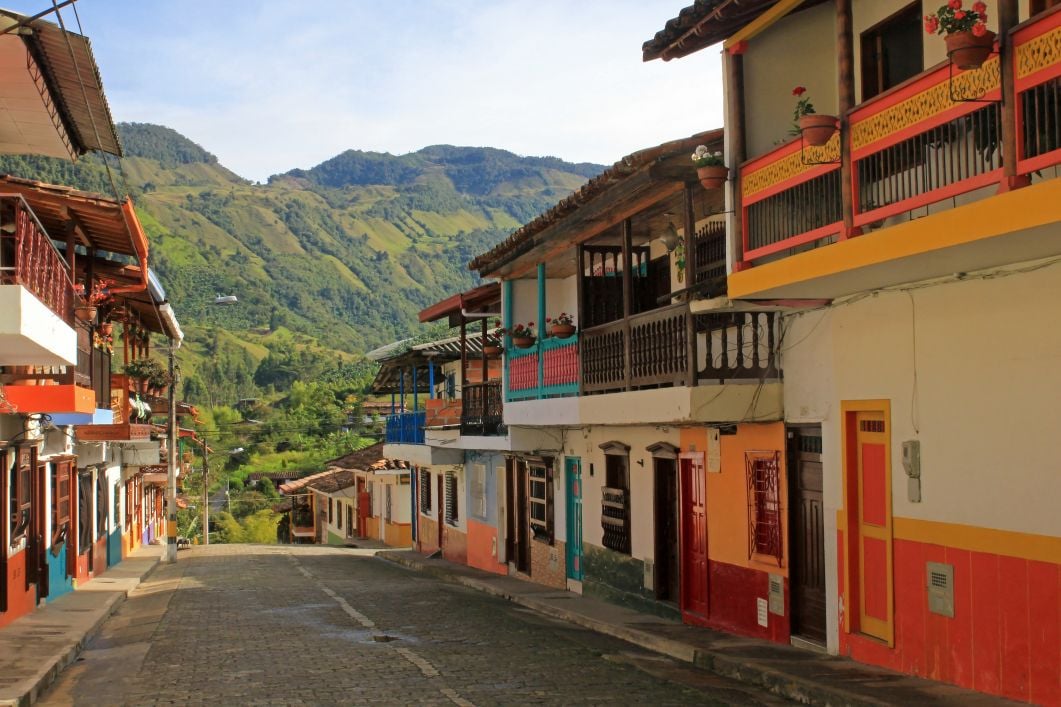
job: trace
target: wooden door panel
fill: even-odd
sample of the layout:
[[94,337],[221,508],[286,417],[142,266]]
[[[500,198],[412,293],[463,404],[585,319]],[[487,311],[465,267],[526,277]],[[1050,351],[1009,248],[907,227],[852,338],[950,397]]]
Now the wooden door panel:
[[855,471],[858,505],[855,531],[857,532],[859,598],[859,631],[891,643],[893,634],[892,545],[890,479],[887,421],[883,412],[865,411],[855,414],[856,431],[857,467]]
[[576,458],[566,458],[566,473],[568,482],[567,495],[567,573],[568,578],[579,581],[583,580],[582,515],[582,485],[580,460]]
[[708,564],[705,481],[702,459],[697,463],[696,459],[683,456],[680,461],[681,489],[681,533],[680,542],[681,564],[680,604],[683,614],[692,614],[705,620],[708,615]]
[[826,620],[824,539],[823,470],[821,460],[821,434],[820,427],[802,431],[790,430],[790,469],[795,470],[791,477],[792,486],[790,495],[794,526],[791,536],[791,585],[792,629],[794,634],[824,643],[826,639]]

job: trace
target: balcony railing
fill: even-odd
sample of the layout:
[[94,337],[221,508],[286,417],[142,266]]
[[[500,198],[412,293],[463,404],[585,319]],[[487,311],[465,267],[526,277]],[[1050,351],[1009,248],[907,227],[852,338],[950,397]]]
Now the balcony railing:
[[500,379],[483,383],[467,384],[462,389],[461,430],[461,435],[496,435],[500,433],[503,419],[503,409]]
[[67,323],[72,323],[72,306],[74,289],[69,267],[28,205],[20,195],[0,195],[0,284],[14,284],[23,286],[33,294],[46,306]]
[[111,405],[110,394],[111,356],[109,352],[91,346],[91,335],[87,326],[79,323],[75,323],[77,335],[77,362],[75,366],[6,366],[0,380],[3,384],[44,386],[48,385],[73,385],[94,390],[95,409],[109,409]]
[[[778,255],[825,244],[878,227],[884,219],[920,209],[1005,181],[1005,165],[1014,165],[1016,175],[1040,175],[1043,169],[1061,164],[1061,51],[1061,7],[1055,7],[1010,30],[1016,103],[1010,107],[1001,103],[1001,63],[997,51],[978,70],[960,71],[946,62],[854,108],[848,116],[852,169],[852,233],[843,232],[838,134],[824,148],[803,148],[798,139],[743,164],[741,171],[743,264],[747,266]],[[1010,110],[1016,127],[1016,155],[1006,155],[1003,149],[1003,125]]]
[[386,443],[412,444],[424,444],[425,440],[424,431],[426,412],[421,410],[416,412],[398,413],[387,417],[386,426]]
[[573,395],[579,392],[579,345],[580,335],[577,333],[565,339],[551,337],[536,340],[534,345],[526,350],[508,346],[505,356],[508,385],[506,396],[508,401],[535,399]]

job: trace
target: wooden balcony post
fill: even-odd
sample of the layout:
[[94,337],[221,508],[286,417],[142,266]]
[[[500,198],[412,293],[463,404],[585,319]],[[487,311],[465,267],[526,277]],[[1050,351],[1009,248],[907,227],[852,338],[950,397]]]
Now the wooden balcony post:
[[466,325],[467,321],[462,312],[460,320],[460,373],[461,379],[460,381],[462,392],[467,384],[467,366],[468,364],[467,357],[466,334],[467,336]]
[[485,383],[488,377],[488,360],[485,352],[485,348],[487,337],[487,319],[483,318],[481,321],[481,336],[480,340],[481,344],[481,382]]
[[538,326],[539,334],[535,343],[537,354],[537,397],[542,398],[544,375],[544,355],[542,344],[546,331],[545,321],[546,315],[546,267],[544,262],[537,265],[537,282]]
[[741,166],[746,158],[746,146],[744,126],[745,114],[743,56],[747,44],[743,42],[726,49],[723,56],[726,75],[725,139],[729,150],[727,158],[730,169],[731,207],[733,213],[731,217],[732,230],[728,242],[728,249],[733,255],[734,270],[739,270],[744,260],[744,232],[741,187]]
[[[695,218],[693,189],[700,186],[694,183],[686,183],[684,190],[684,236],[686,255],[686,285],[688,289],[696,285],[694,281],[695,273],[700,264],[696,262],[695,231]],[[685,384],[689,387],[696,384],[696,337],[694,319],[687,308],[685,316],[685,328],[686,350],[687,355]],[[686,296],[686,301],[691,301],[693,297],[692,290],[688,290]]]
[[632,308],[632,220],[628,218],[623,221],[622,227],[623,309],[623,335],[624,369],[623,373],[625,390],[630,390],[632,373],[631,366],[631,329],[630,320]]
[[855,105],[852,14],[851,0],[836,0],[836,17],[838,76],[838,116],[840,125],[841,185],[841,201],[843,224],[840,236],[841,240],[860,234],[854,227],[854,175],[851,148],[851,134],[848,114]]
[[1003,167],[1003,178],[999,191],[1007,191],[1030,183],[1029,177],[1017,175],[1018,140],[1016,119],[1017,99],[1014,77],[1014,55],[1011,29],[1019,23],[1018,5],[1017,0],[999,0],[999,28],[998,37],[1000,49],[1000,75],[1002,94],[1001,122]]

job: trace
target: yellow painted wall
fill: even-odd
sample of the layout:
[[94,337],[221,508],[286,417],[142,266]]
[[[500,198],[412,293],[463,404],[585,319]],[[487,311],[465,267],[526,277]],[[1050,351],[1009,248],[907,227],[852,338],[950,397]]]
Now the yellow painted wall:
[[[748,567],[786,576],[788,572],[788,532],[787,470],[785,455],[785,432],[783,422],[761,424],[739,424],[735,435],[720,435],[721,457],[721,473],[706,473],[706,487],[709,555],[711,560],[742,567]],[[758,556],[749,558],[749,526],[745,455],[746,451],[777,451],[781,453],[781,475],[779,487],[782,517],[784,560],[781,568],[773,558]],[[698,451],[708,451],[707,428],[686,428],[681,431],[681,447],[683,451],[694,447]]]
[[407,547],[412,545],[411,529],[411,525],[407,523],[400,524],[396,523],[384,522],[384,535],[383,540],[385,544],[394,547]]

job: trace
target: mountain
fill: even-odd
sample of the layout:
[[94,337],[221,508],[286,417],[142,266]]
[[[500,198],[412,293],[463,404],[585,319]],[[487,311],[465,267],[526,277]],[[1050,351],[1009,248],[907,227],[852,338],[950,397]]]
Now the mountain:
[[[0,157],[0,172],[111,194],[111,178],[132,195],[151,242],[151,267],[159,274],[189,335],[188,366],[216,365],[222,350],[250,375],[267,354],[296,348],[342,359],[417,332],[417,311],[443,297],[476,284],[465,263],[604,169],[600,165],[568,163],[553,157],[523,157],[495,148],[436,145],[405,155],[349,150],[309,169],[296,169],[271,177],[266,185],[251,183],[222,166],[214,155],[172,129],[152,124],[122,123],[117,127],[127,156],[119,164],[92,156],[74,164],[46,158]],[[238,295],[240,302],[236,307],[215,307],[212,302],[218,293]],[[254,393],[251,382],[233,393]]]

